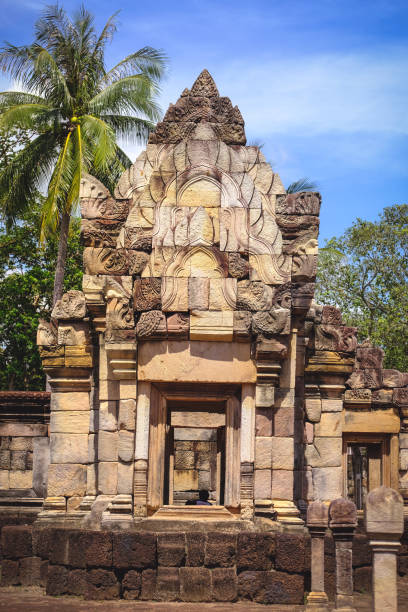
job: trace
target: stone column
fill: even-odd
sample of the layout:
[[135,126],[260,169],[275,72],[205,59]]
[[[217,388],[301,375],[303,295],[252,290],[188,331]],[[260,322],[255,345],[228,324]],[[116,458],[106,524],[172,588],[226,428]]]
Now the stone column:
[[317,501],[310,504],[307,511],[307,524],[311,537],[311,591],[308,596],[306,610],[312,610],[316,612],[328,610],[328,598],[325,592],[324,585],[324,538],[326,530],[328,526],[328,508],[326,504]]
[[374,612],[397,612],[397,553],[400,546],[400,539],[404,529],[403,498],[398,492],[382,485],[368,494],[366,502],[365,515],[365,526],[371,548],[373,552],[373,576],[372,580],[373,608]]
[[355,503],[342,498],[332,501],[329,508],[329,514],[330,520],[329,525],[332,531],[335,545],[336,581],[335,609],[350,612],[355,612],[353,605],[353,580],[352,557],[352,543],[355,529],[357,525],[357,515]]

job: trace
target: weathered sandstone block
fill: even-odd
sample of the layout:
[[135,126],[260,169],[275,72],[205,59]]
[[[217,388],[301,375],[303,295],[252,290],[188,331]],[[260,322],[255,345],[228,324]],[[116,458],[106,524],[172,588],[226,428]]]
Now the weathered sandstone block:
[[88,461],[88,434],[56,434],[56,433],[51,436],[50,443],[51,463],[57,464],[62,463],[74,463],[86,464]]
[[209,296],[210,278],[189,278],[188,294],[189,308],[191,310],[208,310],[209,306]]
[[98,457],[99,461],[117,461],[118,455],[118,432],[113,432],[99,431],[98,436]]
[[329,467],[325,468],[313,468],[312,472],[314,493],[315,499],[321,501],[329,501],[337,498],[341,496],[343,487],[343,476],[341,467]]
[[77,464],[62,464],[56,465],[52,464],[49,466],[48,477],[48,484],[47,495],[50,497],[62,496],[63,495],[68,497],[73,496],[83,496],[86,491],[86,475],[87,471],[86,466]]
[[328,438],[320,437],[316,437],[313,444],[307,444],[305,451],[305,457],[308,465],[314,468],[317,467],[337,467],[341,466],[342,456],[342,439],[329,437]]
[[51,433],[80,433],[84,434],[89,432],[89,412],[85,411],[86,410],[80,411],[64,410],[52,413],[50,417],[50,429]]
[[319,437],[337,437],[341,436],[342,432],[341,427],[341,413],[322,413],[320,422],[316,424],[315,429],[315,435]]
[[220,312],[214,311],[192,311],[190,319],[190,340],[225,341],[232,341],[233,335],[233,312],[231,311]]
[[272,468],[272,437],[262,437],[264,438],[257,437],[255,441],[255,467],[257,470],[268,469]]
[[108,462],[100,461],[98,465],[98,492],[102,494],[111,495],[117,495],[118,473],[118,465],[117,461],[112,461]]
[[293,438],[287,437],[271,437],[272,445],[272,468],[275,470],[290,470],[294,468],[294,442]]
[[127,399],[119,401],[119,413],[118,426],[119,430],[125,429],[129,431],[134,431],[136,423],[136,401],[133,399]]
[[105,431],[115,431],[118,429],[117,410],[117,402],[114,400],[108,401],[104,400],[99,402],[99,429]]
[[119,432],[118,451],[118,455],[119,459],[125,462],[128,462],[132,460],[134,456],[134,434],[135,433],[123,430]]
[[51,411],[57,411],[61,410],[76,411],[89,410],[90,407],[89,402],[89,392],[84,392],[79,391],[77,392],[67,392],[63,393],[53,392],[51,398]]
[[33,474],[32,470],[19,470],[15,471],[10,471],[9,476],[9,485],[10,489],[29,489],[32,487],[33,479]]

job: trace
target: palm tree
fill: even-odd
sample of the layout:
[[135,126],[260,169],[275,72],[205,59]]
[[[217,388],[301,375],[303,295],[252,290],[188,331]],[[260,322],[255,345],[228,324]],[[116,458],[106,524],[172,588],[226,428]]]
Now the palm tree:
[[308,191],[315,191],[318,187],[317,183],[305,177],[302,178],[297,180],[298,181],[293,182],[287,187],[286,191],[288,194],[301,192]]
[[33,134],[29,144],[20,150],[9,165],[0,172],[0,210],[9,224],[14,222],[29,205],[38,190],[47,187],[42,217],[41,240],[59,231],[59,248],[55,276],[53,302],[62,296],[68,234],[71,216],[75,213],[79,198],[79,189],[82,175],[86,172],[95,176],[111,190],[119,175],[132,163],[117,144],[116,138],[122,136],[143,143],[160,115],[156,100],[159,82],[164,73],[166,58],[161,51],[145,47],[129,55],[109,70],[105,69],[104,51],[116,30],[116,12],[107,22],[99,36],[95,30],[93,16],[82,6],[71,20],[63,9],[57,5],[46,8],[35,26],[35,40],[31,45],[18,47],[6,42],[0,52],[0,68],[17,82],[23,84],[22,91],[7,91],[0,94],[0,129],[29,129]]

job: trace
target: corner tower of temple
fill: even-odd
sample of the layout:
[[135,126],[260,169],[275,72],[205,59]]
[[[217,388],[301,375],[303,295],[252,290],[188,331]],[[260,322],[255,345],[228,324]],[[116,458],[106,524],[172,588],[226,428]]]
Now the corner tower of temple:
[[[407,376],[396,372],[394,385],[383,389],[383,371],[381,350],[367,343],[357,348],[356,329],[343,324],[339,310],[313,303],[317,263],[320,196],[317,192],[289,194],[257,146],[246,146],[244,123],[239,109],[219,94],[211,75],[204,69],[190,90],[186,89],[150,135],[146,149],[120,179],[113,195],[92,176],[86,176],[81,183],[82,240],[84,247],[83,291],[68,291],[54,308],[51,322],[41,322],[37,339],[52,393],[50,429],[51,447],[47,495],[39,520],[69,520],[86,525],[102,515],[102,524],[126,526],[145,519],[277,520],[287,524],[302,524],[301,514],[311,500],[329,501],[347,493],[347,443],[364,432],[377,437],[397,464],[401,415],[408,407]],[[211,506],[192,506],[202,489],[209,492]],[[398,469],[393,469],[388,483],[398,488]]]

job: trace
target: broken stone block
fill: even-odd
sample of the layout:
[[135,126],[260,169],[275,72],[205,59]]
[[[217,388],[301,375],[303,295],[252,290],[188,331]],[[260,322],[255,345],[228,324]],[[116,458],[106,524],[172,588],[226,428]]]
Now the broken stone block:
[[167,325],[165,315],[161,311],[155,310],[142,313],[136,327],[137,337],[140,338],[162,338],[167,336]]
[[136,401],[133,399],[125,399],[119,401],[119,410],[118,429],[120,430],[125,429],[129,431],[135,431],[136,415]]
[[101,400],[99,404],[99,429],[105,431],[115,431],[118,429],[117,410],[117,402],[114,400],[109,401]]
[[58,344],[65,345],[83,345],[90,344],[90,338],[89,327],[88,323],[78,322],[74,322],[69,324],[60,323],[58,327]]
[[315,425],[315,435],[318,437],[339,437],[342,435],[341,422],[341,413],[322,413],[320,422]]
[[82,291],[71,290],[61,296],[63,297],[55,303],[51,316],[55,319],[63,320],[78,319],[83,319],[86,315],[86,308],[85,297]]
[[252,317],[251,313],[247,311],[234,311],[233,316],[233,320],[234,336],[237,341],[245,341],[251,336]]
[[307,444],[305,451],[305,456],[307,464],[314,468],[317,467],[337,467],[341,466],[342,456],[342,438],[332,438],[316,437],[314,440],[314,444]]
[[251,281],[245,280],[237,282],[237,308],[242,310],[255,311],[269,311],[272,306],[272,302],[274,293],[271,287],[259,281]]
[[87,275],[114,275],[123,276],[128,274],[129,267],[127,249],[121,249],[85,247],[83,253],[84,270]]
[[252,318],[252,331],[256,334],[260,334],[266,338],[270,338],[277,334],[289,334],[290,330],[290,311],[291,310],[277,307],[273,307],[269,312],[256,312]]
[[188,339],[189,333],[189,328],[190,320],[188,314],[175,313],[177,314],[172,315],[167,318],[167,333],[169,338]]

